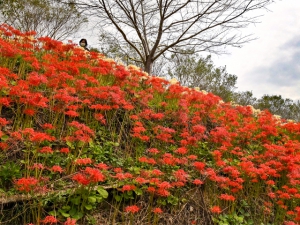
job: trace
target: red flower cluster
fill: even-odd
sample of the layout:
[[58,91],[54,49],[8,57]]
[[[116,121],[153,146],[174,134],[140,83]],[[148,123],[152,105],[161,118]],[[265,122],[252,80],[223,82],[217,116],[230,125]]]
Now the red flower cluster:
[[[256,206],[256,211],[274,213],[274,218],[287,217],[290,224],[300,220],[300,211],[297,207],[300,203],[300,123],[286,121],[278,119],[266,111],[259,112],[249,106],[237,106],[230,103],[222,103],[218,96],[173,84],[161,78],[149,76],[132,66],[127,68],[96,53],[86,53],[72,44],[66,44],[47,38],[32,40],[27,36],[31,33],[22,33],[6,25],[0,25],[0,149],[6,151],[2,154],[12,154],[11,149],[20,149],[21,164],[18,157],[4,157],[5,160],[22,165],[24,177],[13,181],[17,190],[27,192],[40,188],[47,187],[49,181],[40,179],[44,177],[71,175],[73,180],[83,185],[95,185],[99,182],[115,182],[122,183],[121,191],[125,192],[133,190],[140,186],[152,195],[167,197],[176,192],[179,196],[187,189],[199,185],[209,194],[212,202],[219,202],[220,206],[211,206],[211,212],[218,214],[234,201],[234,207],[239,207],[241,198],[254,194],[267,204]],[[134,205],[124,209],[128,212],[136,213],[140,208]],[[122,165],[128,165],[129,168],[115,168],[107,162]],[[282,213],[276,217],[273,210],[279,208]],[[65,224],[74,224],[74,220],[68,220]],[[102,157],[106,159],[105,163],[99,161]],[[158,207],[154,213],[161,213]],[[121,160],[126,157],[126,164]]]

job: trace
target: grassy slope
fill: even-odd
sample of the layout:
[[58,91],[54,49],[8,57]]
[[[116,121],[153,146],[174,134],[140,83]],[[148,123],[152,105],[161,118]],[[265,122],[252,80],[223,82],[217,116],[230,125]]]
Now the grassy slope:
[[283,121],[266,112],[257,111],[251,107],[236,106],[222,102],[218,96],[184,87],[160,78],[149,76],[133,66],[125,67],[96,53],[89,53],[71,44],[66,45],[48,38],[32,39],[29,34],[23,34],[11,28],[2,26],[0,32],[0,147],[1,151],[0,176],[1,200],[4,205],[0,221],[6,224],[46,223],[52,218],[71,225],[71,218],[76,218],[78,223],[115,224],[123,222],[127,224],[249,224],[296,224],[300,219],[300,124]]

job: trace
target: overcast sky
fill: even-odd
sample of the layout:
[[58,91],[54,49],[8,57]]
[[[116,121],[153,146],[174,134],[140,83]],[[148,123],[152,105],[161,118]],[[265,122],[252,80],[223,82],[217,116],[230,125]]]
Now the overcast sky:
[[252,91],[255,97],[260,98],[263,94],[274,95],[280,95],[284,98],[289,98],[293,100],[300,100],[300,0],[286,0],[278,1],[268,7],[271,12],[263,12],[264,15],[259,19],[261,23],[251,26],[244,30],[247,33],[253,33],[257,39],[246,44],[241,48],[226,48],[229,54],[219,56],[213,55],[212,59],[216,66],[226,66],[227,72],[238,76],[237,85],[237,91]]
[[[241,48],[226,48],[228,54],[224,55],[212,55],[212,59],[215,65],[219,67],[226,65],[228,73],[233,74],[238,76],[237,85],[237,91],[252,91],[255,97],[260,98],[265,94],[272,95],[280,95],[284,98],[289,98],[293,100],[300,100],[300,0],[277,0],[268,7],[269,11],[264,11],[260,13],[262,16],[259,20],[259,24],[252,25],[241,31],[246,34],[252,33],[257,39],[246,44]],[[93,29],[93,32],[89,32],[88,39],[91,47],[97,47],[97,35]],[[74,42],[79,41],[79,36],[73,38]]]

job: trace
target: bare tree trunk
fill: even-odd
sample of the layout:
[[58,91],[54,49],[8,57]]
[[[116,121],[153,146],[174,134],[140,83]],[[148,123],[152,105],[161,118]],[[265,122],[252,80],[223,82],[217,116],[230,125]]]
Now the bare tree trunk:
[[144,64],[144,68],[145,72],[147,72],[150,76],[152,72],[152,70],[153,62],[152,57],[148,56],[145,63]]

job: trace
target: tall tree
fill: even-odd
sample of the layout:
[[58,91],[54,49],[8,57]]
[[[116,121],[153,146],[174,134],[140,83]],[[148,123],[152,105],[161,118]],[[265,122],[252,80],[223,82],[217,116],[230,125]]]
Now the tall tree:
[[191,49],[195,52],[205,51],[216,52],[221,51],[218,47],[226,45],[238,46],[250,40],[249,36],[242,36],[238,31],[239,28],[243,28],[252,23],[256,22],[256,17],[252,11],[264,8],[274,0],[209,0],[205,1],[201,0],[102,0],[74,0],[79,8],[86,9],[86,12],[99,18],[99,24],[111,34],[118,39],[120,48],[125,45],[130,45],[138,55],[137,61],[142,63],[146,72],[151,73],[153,62],[167,52],[176,53],[181,53],[186,51],[186,49]]
[[54,39],[63,40],[73,34],[77,32],[86,21],[87,23],[87,19],[74,5],[70,0],[67,5],[54,0],[0,0],[0,22],[8,24],[22,31],[31,31],[33,30],[37,32],[37,36],[48,36]]

